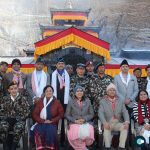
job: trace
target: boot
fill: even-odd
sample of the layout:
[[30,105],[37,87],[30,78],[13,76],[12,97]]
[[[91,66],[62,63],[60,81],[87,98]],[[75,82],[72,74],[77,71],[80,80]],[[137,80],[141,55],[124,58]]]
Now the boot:
[[111,150],[111,148],[106,148],[105,146],[105,150]]

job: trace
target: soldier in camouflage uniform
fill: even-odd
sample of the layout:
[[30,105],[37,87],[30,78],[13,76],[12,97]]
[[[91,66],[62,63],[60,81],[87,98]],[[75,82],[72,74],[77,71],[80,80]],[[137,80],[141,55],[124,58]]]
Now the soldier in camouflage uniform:
[[6,139],[6,134],[4,134],[8,132],[9,125],[7,121],[6,123],[7,116],[4,110],[4,106],[3,97],[2,91],[0,91],[1,92],[0,103],[0,140],[4,142]]
[[103,64],[102,62],[98,64],[96,68],[97,74],[98,75],[94,77],[89,80],[89,86],[90,96],[91,94],[93,98],[91,98],[95,101],[93,101],[93,105],[96,115],[98,110],[99,105],[99,101],[101,100],[104,95],[106,95],[106,89],[109,84],[113,82],[113,78],[109,75],[105,74],[105,67],[104,62]]
[[[106,96],[106,89],[109,84],[113,82],[113,78],[110,76],[105,74],[105,67],[104,63],[100,62],[102,63],[99,63],[96,67],[97,74],[96,76],[92,76],[89,80],[89,91],[90,99],[94,100],[93,101],[93,106],[95,114],[94,120],[93,120],[95,132],[95,141],[99,140],[98,139],[98,132],[99,134],[98,127],[98,114],[99,102],[102,98],[105,94]],[[97,142],[96,145],[98,144]]]
[[141,77],[142,73],[142,72],[141,68],[135,68],[133,71],[134,76],[137,78],[138,86],[139,90],[144,90],[142,89],[146,90],[147,80],[144,79],[146,78]]
[[86,65],[86,76],[90,78],[98,76],[94,73],[94,65],[92,61],[87,61],[85,67]]
[[[10,95],[3,97],[1,101],[1,106],[0,110],[2,118],[0,122],[0,130],[1,128],[0,138],[4,141],[5,141],[4,145],[4,149],[7,150],[16,150],[16,147],[21,137],[23,132],[25,129],[25,125],[26,119],[30,113],[29,106],[27,98],[18,93],[18,86],[16,82],[11,82],[8,87],[8,91],[10,94]],[[8,134],[10,130],[11,131],[13,132],[13,138],[12,135]],[[4,135],[5,132],[5,137]],[[4,134],[1,134],[2,133]]]
[[77,84],[78,85],[79,85],[83,87],[85,91],[85,97],[88,97],[88,91],[89,77],[88,79],[85,75],[85,65],[81,63],[77,64],[77,69],[76,70],[77,74],[71,77],[70,84],[70,96],[74,98],[74,94],[73,90]]
[[93,92],[92,92],[89,90],[95,91],[95,89],[89,88],[90,86],[90,81],[91,81],[98,77],[97,74],[94,73],[94,65],[92,61],[87,61],[86,64],[86,75],[89,80],[89,84],[88,89],[89,93],[88,91],[88,96],[90,100],[92,105],[93,105],[93,102],[95,97],[93,96]]

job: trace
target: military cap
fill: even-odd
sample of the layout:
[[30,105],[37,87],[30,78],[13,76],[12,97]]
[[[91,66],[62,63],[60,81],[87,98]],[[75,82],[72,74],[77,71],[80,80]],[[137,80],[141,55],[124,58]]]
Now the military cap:
[[77,66],[77,68],[85,68],[85,65],[81,63],[78,63]]
[[99,63],[98,63],[95,69],[96,70],[97,70],[99,66],[104,66],[106,65],[102,62],[101,62]]
[[61,62],[65,63],[64,58],[61,57],[57,59],[57,63]]
[[38,57],[36,61],[36,63],[43,63],[44,65],[44,61],[42,57]]
[[89,65],[93,65],[93,62],[91,61],[87,61],[85,65],[87,67]]

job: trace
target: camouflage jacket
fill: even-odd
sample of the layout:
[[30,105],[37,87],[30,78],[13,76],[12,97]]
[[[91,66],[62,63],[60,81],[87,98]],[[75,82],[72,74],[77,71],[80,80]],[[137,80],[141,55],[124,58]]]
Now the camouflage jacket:
[[4,101],[3,97],[0,97],[0,120],[6,119],[6,116],[7,118],[6,112],[4,108]]
[[90,79],[90,78],[94,78],[98,77],[98,75],[94,73],[92,74],[88,74],[87,72],[86,76]]
[[146,78],[140,77],[142,78],[137,78],[137,79],[139,90],[143,90],[142,89],[146,90],[147,85],[147,81]]
[[87,73],[86,77],[87,77],[89,82],[88,85],[88,97],[91,101],[91,102],[93,106],[93,103],[95,96],[94,97],[95,91],[95,87],[92,85],[96,84],[94,83],[96,78],[98,78],[98,75],[96,74],[88,75]]
[[88,88],[89,84],[88,86],[89,82],[89,78],[85,76],[84,77],[80,77],[77,75],[75,75],[71,77],[70,84],[70,96],[73,97],[74,97],[74,89],[76,85],[79,85],[83,87],[85,91],[85,97],[88,97]]
[[3,97],[2,100],[1,104],[3,109],[3,113],[5,113],[6,117],[16,118],[18,120],[24,120],[29,116],[30,112],[29,105],[26,97],[25,97],[20,94],[19,94],[14,101],[11,99],[10,95]]
[[0,72],[0,97],[4,96],[5,92],[4,86],[5,88],[4,83],[4,78],[2,74]]
[[99,105],[99,101],[101,100],[104,95],[106,95],[106,89],[109,84],[113,82],[113,77],[109,76],[111,75],[106,75],[106,73],[102,78],[98,76],[98,75],[92,78],[90,78],[89,83],[89,95],[92,97],[89,99],[93,99],[93,106],[96,113],[98,110]]

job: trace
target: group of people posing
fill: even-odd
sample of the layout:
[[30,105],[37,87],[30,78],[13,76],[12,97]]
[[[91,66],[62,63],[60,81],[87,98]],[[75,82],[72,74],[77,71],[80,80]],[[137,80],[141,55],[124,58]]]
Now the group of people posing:
[[[147,77],[141,77],[142,72],[140,68],[135,68],[132,76],[129,72],[129,65],[127,60],[123,60],[120,65],[120,73],[113,78],[109,75],[105,74],[105,64],[102,62],[98,63],[95,67],[92,61],[89,61],[85,64],[79,63],[76,68],[76,72],[75,74],[72,65],[65,65],[65,62],[63,58],[59,58],[56,64],[56,70],[51,74],[45,73],[43,70],[45,65],[43,60],[40,56],[35,63],[35,70],[30,74],[27,75],[20,71],[22,65],[20,59],[14,59],[11,65],[12,71],[7,73],[8,64],[5,62],[0,62],[0,139],[3,143],[4,150],[16,150],[19,141],[24,132],[27,118],[32,118],[33,120],[30,131],[30,140],[32,144],[35,144],[37,150],[58,150],[58,142],[57,135],[58,123],[61,119],[61,135],[60,142],[61,146],[64,146],[65,132],[65,123],[64,118],[68,121],[67,136],[69,143],[74,150],[87,150],[91,144],[92,145],[95,140],[95,134],[97,134],[97,120],[99,119],[102,124],[104,130],[103,134],[105,147],[107,150],[111,149],[111,131],[120,131],[119,149],[125,149],[125,145],[129,129],[131,119],[134,119],[136,135],[150,136],[150,65],[146,66]],[[9,133],[13,131],[13,135]]]

